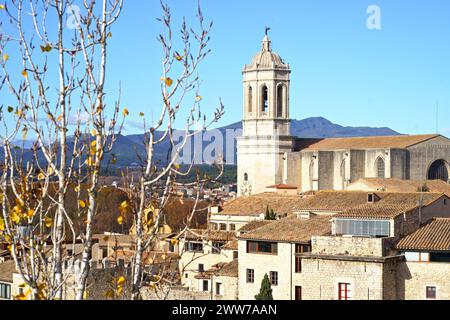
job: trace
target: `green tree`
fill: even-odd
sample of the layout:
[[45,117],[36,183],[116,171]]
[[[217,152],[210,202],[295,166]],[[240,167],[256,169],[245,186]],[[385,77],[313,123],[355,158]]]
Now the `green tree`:
[[259,294],[255,296],[255,299],[259,301],[269,301],[274,300],[273,298],[271,284],[269,278],[270,277],[266,274],[262,282],[261,287]]
[[266,210],[265,220],[269,221],[273,221],[276,220],[276,214],[273,209],[269,209],[269,207],[267,207]]

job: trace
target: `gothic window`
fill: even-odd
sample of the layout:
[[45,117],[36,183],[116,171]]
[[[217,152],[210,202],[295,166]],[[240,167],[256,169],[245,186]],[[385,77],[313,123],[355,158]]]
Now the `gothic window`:
[[262,112],[267,113],[269,109],[269,93],[268,88],[267,86],[263,86],[262,89],[261,98]]
[[284,87],[283,85],[279,85],[277,89],[277,117],[283,117],[284,103]]
[[248,90],[248,112],[251,113],[252,113],[253,105],[253,90],[251,86],[250,86]]
[[448,182],[449,178],[448,168],[447,167],[447,163],[443,160],[436,160],[431,166],[428,173],[428,179],[431,180],[442,180]]
[[244,175],[244,181],[247,182],[248,182],[249,178],[248,174],[246,172]]
[[380,178],[384,178],[386,177],[385,172],[385,162],[382,158],[378,158],[376,163],[377,171],[377,177]]

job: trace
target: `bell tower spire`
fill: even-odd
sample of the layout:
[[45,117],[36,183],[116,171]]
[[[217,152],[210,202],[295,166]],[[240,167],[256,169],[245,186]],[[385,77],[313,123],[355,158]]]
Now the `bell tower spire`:
[[261,51],[255,55],[251,64],[245,66],[243,72],[243,88],[244,92],[243,115],[243,135],[238,142],[238,175],[239,195],[242,195],[265,192],[265,188],[270,185],[285,183],[287,179],[284,174],[287,156],[292,150],[293,143],[290,131],[290,101],[289,97],[290,87],[290,77],[291,71],[289,65],[273,50],[271,41],[268,34],[271,29],[266,26]]

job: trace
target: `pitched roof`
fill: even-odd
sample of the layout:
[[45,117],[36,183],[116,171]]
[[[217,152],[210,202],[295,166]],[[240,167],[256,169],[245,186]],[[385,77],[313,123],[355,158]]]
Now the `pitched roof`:
[[13,275],[16,271],[16,269],[15,264],[13,260],[10,260],[3,263],[0,263],[0,281],[11,283],[13,282]]
[[290,217],[276,221],[272,223],[248,233],[239,236],[238,239],[283,242],[292,242],[305,243],[311,240],[312,236],[323,236],[331,233],[331,216],[316,216],[310,219],[300,219],[295,215],[291,215]]
[[435,218],[433,221],[418,230],[410,235],[403,238],[397,243],[397,249],[402,250],[415,250],[438,251],[450,251],[450,218]]
[[258,220],[250,222],[241,228],[240,227],[239,232],[244,233],[252,231],[259,228],[267,225],[275,221],[261,220]]
[[320,139],[299,139],[297,143],[300,150],[305,151],[332,150],[348,150],[371,149],[386,149],[395,148],[404,149],[440,136],[440,135],[433,134],[431,135],[407,135],[393,136],[371,137],[338,138]]
[[196,229],[192,229],[187,231],[186,230],[185,236],[187,240],[194,240],[199,241],[203,240],[210,241],[231,241],[236,239],[236,233],[232,231],[224,231],[214,230],[202,229],[194,230]]
[[275,214],[281,215],[293,213],[293,209],[302,201],[300,196],[281,195],[274,193],[264,193],[245,197],[240,197],[225,204],[219,215],[249,216],[259,216],[266,213],[267,207],[274,210]]
[[268,186],[265,188],[271,189],[288,190],[294,190],[298,189],[298,186],[285,184],[279,184],[275,185]]
[[443,197],[445,197],[445,195],[441,193],[422,193],[424,194],[416,193],[375,193],[379,200],[373,203],[367,203],[354,207],[348,209],[336,215],[335,217],[342,218],[356,218],[379,219],[393,219],[405,213],[408,213],[414,210],[420,206],[422,197],[422,205],[427,206],[433,203]]
[[223,262],[217,264],[213,266],[209,269],[203,272],[198,273],[194,278],[199,279],[208,279],[212,276],[238,277],[238,259],[236,259],[231,262],[227,263]]
[[[364,184],[368,187],[375,191],[396,192],[415,192],[419,191],[422,187],[426,186],[430,192],[443,193],[450,197],[450,185],[444,181],[440,180],[429,180],[425,181],[419,180],[408,180],[394,179],[372,178],[364,178],[355,182],[353,185],[358,184]],[[350,184],[350,189],[352,186]]]
[[228,250],[237,251],[238,249],[238,242],[237,240],[233,240],[228,242],[223,246],[222,245],[222,250]]

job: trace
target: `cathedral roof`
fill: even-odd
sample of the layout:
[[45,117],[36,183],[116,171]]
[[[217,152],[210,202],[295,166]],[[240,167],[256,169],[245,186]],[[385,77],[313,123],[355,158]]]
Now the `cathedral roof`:
[[397,249],[402,250],[413,250],[446,251],[450,251],[450,218],[435,218],[432,222],[421,228],[415,232],[401,239],[397,245]]
[[392,136],[370,137],[337,138],[319,139],[298,139],[298,147],[303,151],[335,150],[349,150],[372,149],[389,149],[393,148],[404,149],[435,138],[440,137],[440,135],[435,134],[431,135],[408,135]]
[[364,187],[364,189],[369,188],[373,191],[398,192],[416,192],[425,186],[427,187],[429,192],[436,193],[443,193],[450,197],[450,184],[449,184],[442,180],[405,180],[390,178],[391,179],[377,178],[362,178],[349,186],[349,190],[357,190],[358,187]]
[[250,69],[263,69],[268,68],[285,69],[289,70],[289,65],[285,63],[282,59],[277,53],[273,52],[271,46],[271,42],[267,34],[262,41],[262,48],[260,52],[254,57],[252,63],[244,68],[247,70]]

